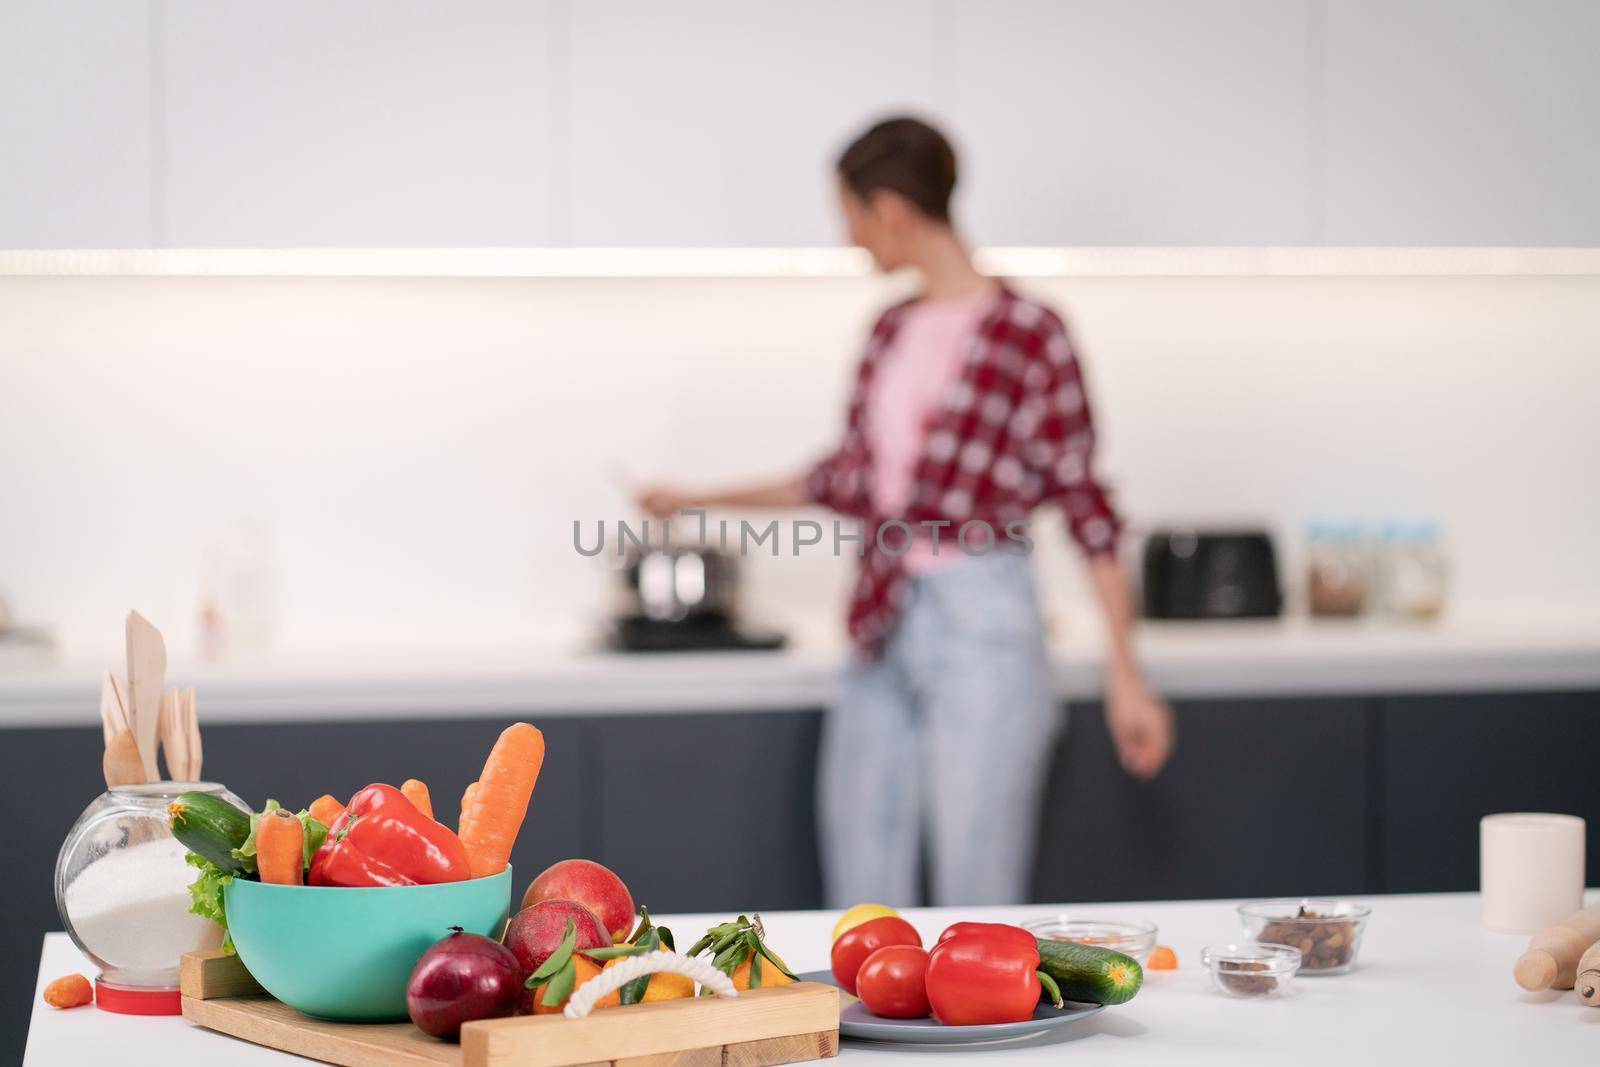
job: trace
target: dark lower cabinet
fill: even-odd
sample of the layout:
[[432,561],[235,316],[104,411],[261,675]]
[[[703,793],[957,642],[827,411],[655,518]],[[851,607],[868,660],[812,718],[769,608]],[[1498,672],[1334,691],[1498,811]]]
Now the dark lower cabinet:
[[1600,693],[1434,695],[1390,699],[1384,703],[1385,887],[1394,892],[1476,890],[1478,886],[1478,819],[1494,812],[1537,811],[1571,813],[1587,819],[1587,885],[1600,885]]
[[660,913],[679,911],[737,912],[820,907],[821,890],[813,796],[821,716],[815,712],[765,712],[747,715],[609,717],[592,721],[604,787],[587,798],[601,811],[601,835],[593,855],[624,877],[638,902]]
[[1074,707],[1047,788],[1034,880],[1034,900],[1063,902],[1353,893],[1366,890],[1367,715],[1364,701],[1345,699],[1190,701],[1177,705],[1178,741],[1169,764],[1153,782],[1139,784],[1120,769],[1100,706]]
[[[1248,699],[1181,702],[1178,749],[1158,780],[1140,785],[1120,771],[1099,707],[1076,707],[1058,748],[1047,787],[1033,898],[1061,902],[1472,889],[1476,887],[1477,819],[1488,811],[1565,810],[1590,818],[1589,882],[1600,883],[1600,693],[1546,693],[1389,698]],[[513,859],[518,890],[556,859],[586,855],[613,866],[652,911],[728,911],[812,908],[822,903],[813,797],[821,713],[796,712],[541,717],[548,757]],[[342,797],[372,781],[419,777],[430,785],[437,817],[454,825],[462,789],[475,778],[498,732],[519,713],[509,708],[502,717],[409,721],[213,725],[206,728],[206,770],[257,807],[268,797],[299,806],[328,791]],[[73,819],[101,790],[99,730],[0,730],[0,804],[12,814],[0,953],[14,964],[0,973],[0,1049],[21,1057],[41,935],[58,927],[51,878],[57,850]]]

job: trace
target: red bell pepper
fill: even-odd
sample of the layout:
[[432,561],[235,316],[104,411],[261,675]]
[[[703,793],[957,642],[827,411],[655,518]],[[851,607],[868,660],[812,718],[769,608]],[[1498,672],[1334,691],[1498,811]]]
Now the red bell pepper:
[[1031,1018],[1044,989],[1049,991],[1052,1004],[1060,1005],[1060,996],[1053,980],[1039,969],[1038,941],[1023,929],[1002,924],[960,923],[945,932],[929,956],[925,985],[934,1016],[944,1025],[974,1025],[1020,1022]]
[[312,858],[308,882],[315,886],[386,886],[428,884],[465,880],[471,877],[470,860],[463,844],[452,831],[422,813],[395,787],[375,783],[356,793],[329,830],[328,838]]
[[942,943],[956,936],[971,933],[983,933],[1012,942],[1023,948],[1037,950],[1037,940],[1035,935],[1023,928],[1006,924],[963,921],[953,924],[944,930],[940,935],[937,943]]

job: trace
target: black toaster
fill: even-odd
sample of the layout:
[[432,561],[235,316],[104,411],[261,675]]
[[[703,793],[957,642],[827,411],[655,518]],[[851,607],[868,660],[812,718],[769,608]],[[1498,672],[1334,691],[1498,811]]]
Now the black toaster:
[[1271,535],[1263,530],[1183,529],[1155,529],[1144,543],[1142,566],[1142,614],[1149,619],[1227,619],[1275,617],[1281,613],[1282,599],[1275,551]]

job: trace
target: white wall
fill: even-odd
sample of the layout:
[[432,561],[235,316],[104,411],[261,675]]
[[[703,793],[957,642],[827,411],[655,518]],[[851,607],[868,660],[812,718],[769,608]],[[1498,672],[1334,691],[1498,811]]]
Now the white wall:
[[[255,517],[266,521],[276,568],[280,647],[307,649],[531,641],[606,612],[609,576],[570,548],[570,521],[624,515],[612,470],[705,483],[762,476],[799,465],[833,439],[850,364],[886,284],[862,279],[683,280],[2,278],[0,287],[0,584],[20,617],[57,625],[67,652],[115,646],[121,612],[138,604],[187,651],[208,554],[223,532]],[[1600,498],[1590,490],[1600,434],[1593,412],[1600,385],[1600,277],[1558,278],[1089,278],[1023,283],[1066,308],[1080,343],[1105,436],[1104,468],[1137,526],[1175,518],[1262,518],[1289,536],[1310,516],[1434,515],[1452,538],[1462,610],[1600,604]],[[827,556],[753,562],[751,605],[782,622],[827,627],[848,575]],[[1075,626],[1081,588],[1070,552],[1049,537],[1039,559],[1053,602]]]

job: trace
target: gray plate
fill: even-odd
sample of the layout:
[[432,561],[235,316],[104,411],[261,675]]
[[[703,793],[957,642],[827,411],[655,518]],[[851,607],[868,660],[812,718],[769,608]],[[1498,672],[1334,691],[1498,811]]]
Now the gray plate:
[[[841,991],[840,1034],[845,1037],[882,1042],[928,1044],[966,1044],[1009,1040],[1070,1025],[1101,1012],[1104,1006],[1069,1002],[1060,1010],[1041,1003],[1031,1020],[1014,1023],[961,1026],[947,1026],[932,1018],[906,1020],[881,1018],[868,1013],[855,997]],[[839,985],[830,971],[815,971],[797,975],[801,980],[835,986]]]

